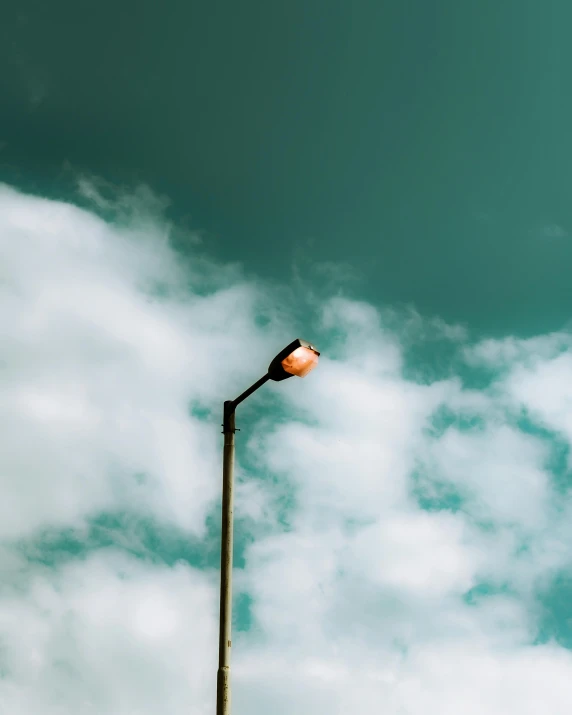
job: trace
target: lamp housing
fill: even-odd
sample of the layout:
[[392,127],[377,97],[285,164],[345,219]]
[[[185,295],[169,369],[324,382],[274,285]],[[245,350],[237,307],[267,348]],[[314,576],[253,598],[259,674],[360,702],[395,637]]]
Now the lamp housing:
[[281,381],[289,378],[293,376],[305,377],[318,363],[318,358],[320,354],[312,344],[307,341],[298,338],[291,343],[276,355],[270,364],[268,371],[269,378],[274,381]]

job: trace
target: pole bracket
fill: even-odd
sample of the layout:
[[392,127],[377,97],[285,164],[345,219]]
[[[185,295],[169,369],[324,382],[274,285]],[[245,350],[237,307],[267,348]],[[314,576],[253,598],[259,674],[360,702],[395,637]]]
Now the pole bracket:
[[235,401],[224,401],[223,425],[222,423],[223,430],[222,434],[231,433],[235,434],[235,431],[239,431],[241,430],[235,427],[235,411],[236,405]]

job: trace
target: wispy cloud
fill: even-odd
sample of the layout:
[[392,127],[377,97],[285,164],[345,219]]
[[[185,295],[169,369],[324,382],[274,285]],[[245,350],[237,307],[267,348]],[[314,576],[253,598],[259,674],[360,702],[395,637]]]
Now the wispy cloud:
[[569,233],[561,226],[557,224],[548,224],[543,226],[541,230],[541,235],[546,238],[551,239],[565,238],[569,236]]

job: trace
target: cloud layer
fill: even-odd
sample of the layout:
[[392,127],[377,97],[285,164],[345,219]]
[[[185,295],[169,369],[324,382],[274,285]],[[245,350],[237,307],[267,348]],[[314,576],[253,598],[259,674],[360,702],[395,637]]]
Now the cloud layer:
[[[383,310],[339,294],[322,297],[301,279],[289,288],[247,279],[238,266],[218,266],[197,251],[183,258],[171,246],[168,226],[151,194],[104,198],[95,186],[83,180],[80,190],[93,209],[23,195],[10,187],[0,187],[0,310],[3,328],[0,416],[0,567],[0,710],[7,713],[197,714],[214,711],[217,629],[217,571],[209,559],[188,559],[164,545],[184,542],[208,552],[216,525],[220,480],[220,406],[256,379],[276,350],[299,333],[324,349],[319,369],[306,379],[269,386],[241,410],[237,475],[237,620],[233,642],[234,713],[384,712],[388,715],[569,713],[572,704],[570,652],[561,645],[568,624],[549,634],[543,628],[546,595],[557,576],[570,570],[569,444],[572,439],[572,364],[570,333],[470,343],[464,330],[416,315]],[[411,345],[431,353],[439,340],[450,345],[442,379],[406,377]],[[119,522],[107,540],[92,539],[94,523]]]

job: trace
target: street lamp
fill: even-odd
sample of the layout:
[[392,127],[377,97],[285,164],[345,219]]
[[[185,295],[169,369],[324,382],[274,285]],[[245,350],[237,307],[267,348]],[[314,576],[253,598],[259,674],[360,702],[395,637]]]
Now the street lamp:
[[232,601],[233,519],[233,504],[235,408],[243,401],[268,380],[281,381],[294,376],[305,377],[317,364],[320,353],[307,341],[296,339],[279,353],[270,363],[267,373],[233,401],[224,401],[223,426],[224,442],[223,463],[221,570],[220,599],[219,650],[219,664],[217,678],[217,715],[230,715],[231,711],[230,659],[231,639]]

